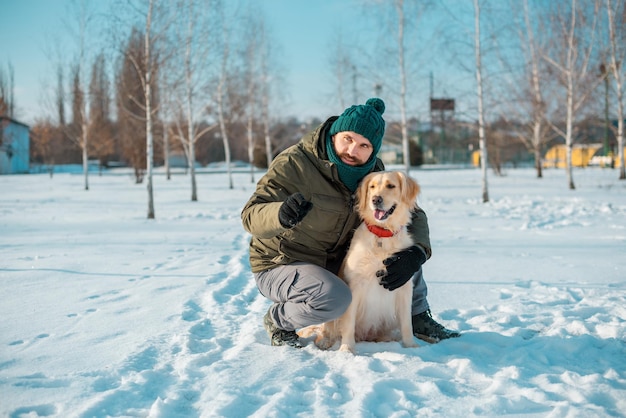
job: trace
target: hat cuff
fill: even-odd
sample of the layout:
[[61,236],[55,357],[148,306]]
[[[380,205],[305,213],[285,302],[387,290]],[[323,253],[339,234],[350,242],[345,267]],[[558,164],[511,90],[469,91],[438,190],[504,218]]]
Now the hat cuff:
[[377,134],[376,130],[372,130],[368,121],[359,119],[353,119],[339,118],[332,126],[331,134],[335,134],[339,132],[348,131],[354,132],[363,136],[369,141],[373,144],[377,139]]

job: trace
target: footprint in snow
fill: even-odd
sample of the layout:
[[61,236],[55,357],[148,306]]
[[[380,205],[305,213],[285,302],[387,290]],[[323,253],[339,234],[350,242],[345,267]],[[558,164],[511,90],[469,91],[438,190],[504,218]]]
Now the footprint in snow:
[[10,415],[11,418],[16,418],[26,416],[34,416],[41,417],[52,416],[57,413],[57,409],[54,405],[50,404],[43,404],[41,405],[25,406],[15,409]]

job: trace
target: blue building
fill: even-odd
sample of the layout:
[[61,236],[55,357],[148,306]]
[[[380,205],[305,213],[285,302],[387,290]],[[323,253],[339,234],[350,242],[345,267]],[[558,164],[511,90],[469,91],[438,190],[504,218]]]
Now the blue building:
[[6,116],[0,116],[0,174],[6,174],[29,173],[30,146],[29,126]]

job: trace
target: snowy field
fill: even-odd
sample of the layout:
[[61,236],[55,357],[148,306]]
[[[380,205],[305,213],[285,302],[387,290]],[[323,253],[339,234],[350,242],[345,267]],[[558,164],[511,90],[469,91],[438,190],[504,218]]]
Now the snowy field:
[[190,178],[180,174],[167,181],[163,175],[155,175],[156,220],[147,220],[147,191],[126,173],[91,174],[89,191],[84,191],[81,174],[0,176],[0,417],[430,417],[515,416],[548,417],[626,417],[626,181],[619,181],[616,170],[588,169],[574,171],[575,191],[568,190],[564,170],[547,170],[539,180],[531,169],[518,169],[498,178],[489,173],[490,203],[482,204],[480,170],[417,170],[411,173],[423,187],[420,203],[429,215],[434,256],[424,266],[433,316],[449,327],[464,332],[461,338],[405,350],[397,343],[358,343],[356,356],[334,351],[319,351],[312,343],[301,350],[271,346],[261,323],[269,302],[258,293],[248,266],[248,236],[241,227],[239,212],[255,187],[248,173],[234,174],[235,189],[229,190],[225,174],[199,174],[199,202],[190,202]]

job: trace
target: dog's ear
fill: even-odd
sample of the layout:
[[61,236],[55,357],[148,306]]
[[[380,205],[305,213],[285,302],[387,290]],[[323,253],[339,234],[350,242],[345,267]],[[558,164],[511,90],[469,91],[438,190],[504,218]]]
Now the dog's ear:
[[402,172],[398,171],[397,174],[400,180],[402,191],[402,196],[404,201],[412,203],[417,206],[416,199],[420,191],[420,187],[416,180]]
[[362,179],[360,184],[356,192],[356,201],[357,199],[356,206],[357,210],[361,213],[365,213],[367,209],[367,194],[369,183],[374,173],[370,173]]

